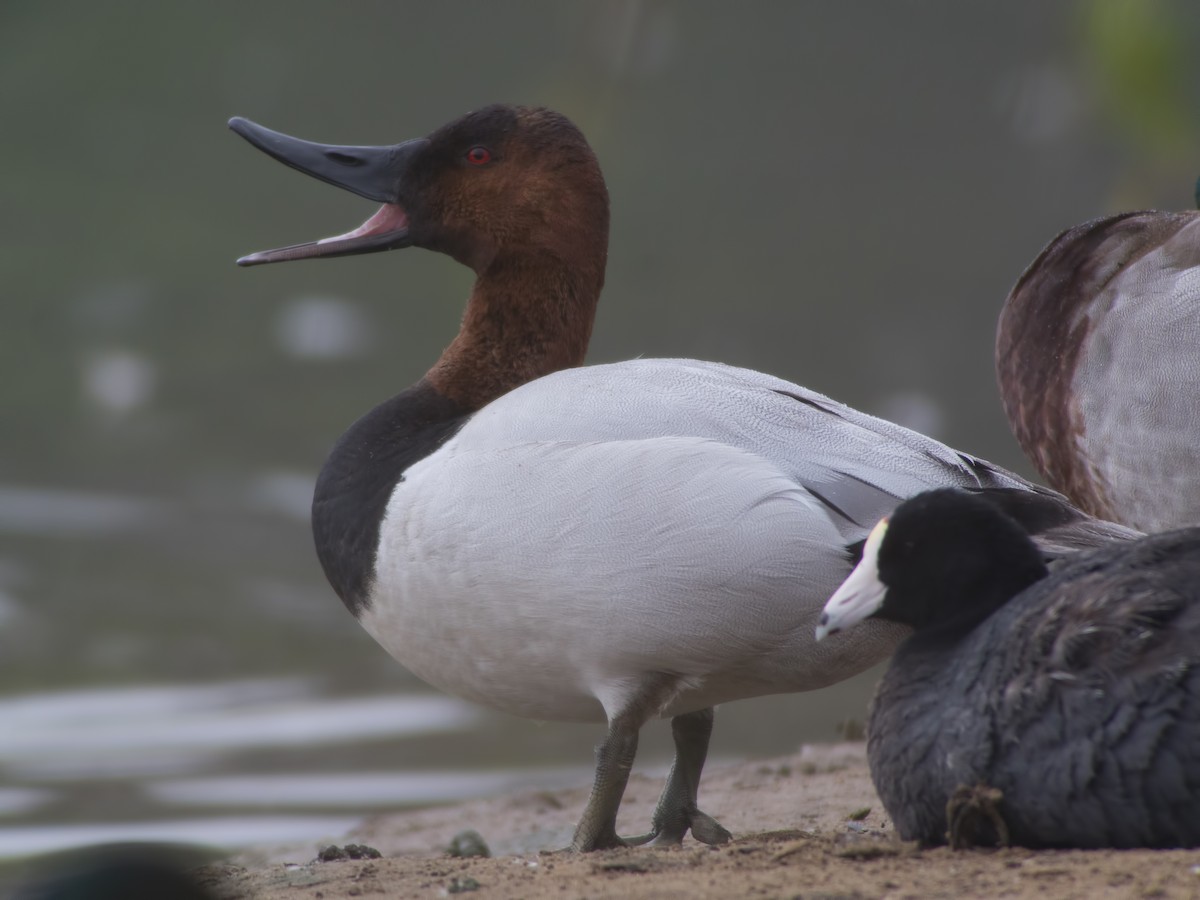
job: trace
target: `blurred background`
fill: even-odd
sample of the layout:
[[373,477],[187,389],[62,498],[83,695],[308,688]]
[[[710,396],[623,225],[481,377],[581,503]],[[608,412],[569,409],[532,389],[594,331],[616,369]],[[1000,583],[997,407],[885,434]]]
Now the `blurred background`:
[[[0,9],[0,857],[103,839],[148,836],[232,844],[337,835],[364,813],[530,785],[587,784],[600,727],[528,723],[474,708],[426,689],[373,644],[328,589],[312,554],[307,519],[312,480],[331,442],[359,413],[418,378],[454,334],[472,276],[449,259],[416,250],[239,271],[238,255],[350,230],[375,206],[285,169],[225,130],[233,114],[318,142],[389,143],[421,135],[467,110],[496,101],[551,105],[575,119],[596,147],[614,203],[609,274],[589,359],[694,355],[781,375],[1030,475],[1000,411],[992,365],[995,319],[1010,286],[1055,233],[1086,219],[1129,208],[1190,208],[1200,155],[1200,4],[1179,2],[758,2],[286,2],[182,4],[5,0]],[[713,758],[742,758],[791,752],[804,742],[835,740],[864,715],[871,673],[831,691],[731,704],[718,712]],[[666,727],[648,727],[638,768],[665,767],[670,753]]]

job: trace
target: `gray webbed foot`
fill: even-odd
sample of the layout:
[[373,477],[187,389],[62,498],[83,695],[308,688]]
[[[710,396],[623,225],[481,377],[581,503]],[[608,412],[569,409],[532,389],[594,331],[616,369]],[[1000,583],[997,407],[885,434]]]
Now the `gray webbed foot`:
[[697,803],[698,786],[706,756],[713,723],[713,710],[709,708],[677,716],[672,719],[672,729],[676,751],[675,759],[665,787],[652,819],[652,829],[648,834],[627,838],[626,842],[634,845],[647,844],[663,847],[678,846],[689,831],[699,841],[713,847],[728,842],[733,835],[712,817],[699,809]]
[[653,711],[659,709],[675,688],[673,679],[664,676],[648,681],[638,699],[610,721],[608,734],[597,750],[597,766],[592,792],[569,849],[577,853],[648,844],[660,847],[679,846],[689,831],[700,842],[713,846],[727,843],[733,835],[712,817],[698,809],[697,798],[699,782],[706,756],[713,723],[713,710],[709,708],[675,716],[672,720],[672,731],[676,750],[674,763],[652,819],[652,830],[647,834],[622,838],[615,831],[616,816],[637,748],[639,729]]
[[694,808],[690,810],[677,810],[670,815],[670,824],[655,817],[651,831],[646,834],[624,838],[625,843],[632,846],[647,845],[659,847],[679,846],[689,830],[695,839],[710,846],[719,846],[732,840],[732,834],[712,817],[700,810]]

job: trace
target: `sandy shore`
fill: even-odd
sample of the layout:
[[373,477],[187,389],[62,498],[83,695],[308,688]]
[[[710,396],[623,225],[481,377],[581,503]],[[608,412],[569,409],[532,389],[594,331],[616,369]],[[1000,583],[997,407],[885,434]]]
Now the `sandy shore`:
[[[701,806],[736,834],[733,843],[712,850],[689,839],[682,848],[667,851],[640,848],[582,855],[542,852],[566,844],[586,798],[585,786],[566,791],[525,793],[408,813],[372,817],[340,842],[367,844],[383,853],[382,859],[315,862],[316,846],[262,848],[201,871],[202,882],[223,898],[256,898],[439,897],[460,893],[479,898],[723,898],[734,897],[827,898],[1049,897],[1058,898],[1200,898],[1200,851],[980,851],[918,850],[897,840],[870,784],[862,743],[807,747],[795,756],[729,766],[713,766],[702,785]],[[660,787],[659,780],[634,775],[622,811],[622,832],[644,831]],[[492,858],[458,859],[445,855],[452,837],[467,828],[478,831],[492,850]]]

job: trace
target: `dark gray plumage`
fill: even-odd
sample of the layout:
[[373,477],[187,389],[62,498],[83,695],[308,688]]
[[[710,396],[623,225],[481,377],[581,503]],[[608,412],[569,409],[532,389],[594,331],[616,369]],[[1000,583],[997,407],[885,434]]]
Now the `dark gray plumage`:
[[986,835],[1005,831],[1010,842],[1029,847],[1187,847],[1200,845],[1200,588],[1200,528],[1184,529],[1081,553],[1047,574],[1039,554],[1018,525],[990,504],[957,490],[926,492],[900,505],[868,541],[861,566],[829,601],[819,634],[836,631],[870,615],[914,625],[914,634],[901,644],[878,688],[870,713],[868,751],[873,781],[901,837],[935,845],[947,840],[947,803],[962,789],[952,808]]

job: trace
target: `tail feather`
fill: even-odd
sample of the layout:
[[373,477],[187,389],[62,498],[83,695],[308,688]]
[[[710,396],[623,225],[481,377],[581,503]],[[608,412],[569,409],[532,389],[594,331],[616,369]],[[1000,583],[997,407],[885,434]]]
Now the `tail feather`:
[[1078,552],[1095,548],[1114,541],[1130,541],[1144,536],[1141,532],[1122,525],[1093,517],[1074,507],[1065,497],[1050,490],[1033,491],[1007,488],[983,488],[972,491],[1013,518],[1024,528],[1041,550],[1050,564],[1064,557]]

